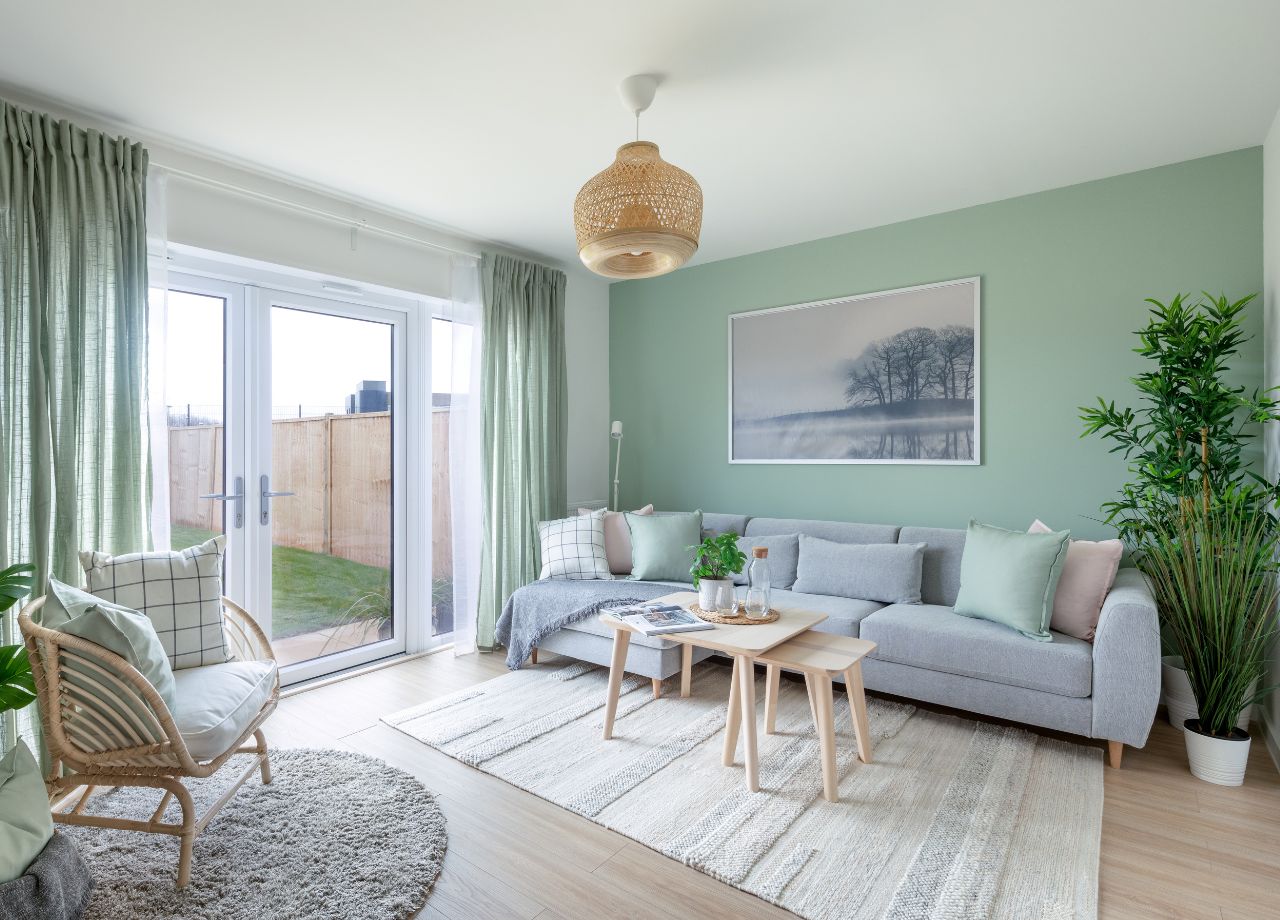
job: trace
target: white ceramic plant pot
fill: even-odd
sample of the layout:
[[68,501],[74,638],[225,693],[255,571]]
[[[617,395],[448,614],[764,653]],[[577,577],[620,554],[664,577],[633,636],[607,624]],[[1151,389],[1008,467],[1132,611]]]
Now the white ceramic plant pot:
[[717,592],[720,587],[725,585],[732,586],[732,581],[728,579],[712,579],[702,578],[699,582],[699,595],[698,606],[705,611],[712,612],[716,611],[716,604]]
[[[1162,657],[1162,702],[1166,705],[1168,722],[1178,730],[1182,730],[1186,720],[1199,718],[1198,708],[1181,657],[1171,655]],[[1236,726],[1244,731],[1248,729],[1253,706],[1248,706],[1241,713]]]
[[1251,742],[1250,735],[1242,730],[1237,730],[1234,737],[1227,739],[1202,734],[1191,726],[1198,725],[1198,720],[1188,720],[1184,726],[1184,736],[1191,772],[1199,779],[1222,786],[1239,786],[1243,783]]

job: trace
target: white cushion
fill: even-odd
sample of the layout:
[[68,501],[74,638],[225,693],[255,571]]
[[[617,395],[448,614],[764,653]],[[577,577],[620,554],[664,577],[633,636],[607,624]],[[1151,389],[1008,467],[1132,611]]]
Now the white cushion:
[[606,554],[604,532],[604,510],[599,510],[586,515],[539,523],[539,530],[542,563],[539,579],[566,579],[570,580],[613,579]]
[[275,684],[276,664],[272,661],[238,661],[180,670],[174,673],[176,701],[171,713],[193,759],[204,761],[219,757],[236,741],[256,716],[271,694]]
[[87,590],[100,598],[145,614],[151,621],[174,670],[223,663],[228,657],[223,628],[221,600],[223,560],[226,536],[220,535],[197,546],[180,551],[141,552],[114,556],[101,552],[80,552],[80,561],[85,572]]

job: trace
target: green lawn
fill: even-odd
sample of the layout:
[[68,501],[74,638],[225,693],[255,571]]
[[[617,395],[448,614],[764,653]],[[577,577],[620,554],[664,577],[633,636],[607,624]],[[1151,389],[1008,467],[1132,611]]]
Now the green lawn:
[[[370,594],[388,595],[388,569],[366,565],[337,557],[286,547],[274,547],[272,562],[272,640],[319,630],[343,622],[347,612],[356,602]],[[171,545],[176,549],[196,545],[213,537],[213,532],[180,525],[172,525]]]

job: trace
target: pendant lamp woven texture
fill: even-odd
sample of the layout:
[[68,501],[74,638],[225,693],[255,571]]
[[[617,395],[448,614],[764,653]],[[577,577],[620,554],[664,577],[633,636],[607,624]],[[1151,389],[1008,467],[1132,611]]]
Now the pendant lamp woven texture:
[[702,190],[692,175],[662,159],[656,144],[640,140],[620,146],[614,163],[588,181],[575,199],[574,218],[580,256],[587,267],[600,275],[617,278],[640,278],[663,274],[682,266],[697,250],[702,220],[703,202]]

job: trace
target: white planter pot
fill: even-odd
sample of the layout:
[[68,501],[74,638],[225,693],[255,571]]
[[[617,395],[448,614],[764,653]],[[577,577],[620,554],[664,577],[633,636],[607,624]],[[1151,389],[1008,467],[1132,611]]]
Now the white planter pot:
[[699,595],[698,606],[705,611],[712,612],[716,611],[716,593],[719,587],[725,585],[732,586],[732,581],[728,579],[708,579],[704,578],[699,580]]
[[1250,736],[1242,730],[1237,730],[1237,736],[1230,739],[1218,738],[1202,734],[1190,727],[1196,720],[1189,720],[1184,727],[1184,736],[1191,772],[1199,779],[1222,786],[1238,786],[1243,783],[1251,742]]
[[[1198,707],[1180,656],[1169,656],[1162,657],[1162,702],[1166,705],[1168,722],[1178,730],[1182,730],[1187,719],[1199,719]],[[1241,713],[1236,726],[1244,731],[1248,730],[1251,714],[1253,707],[1248,705]]]

